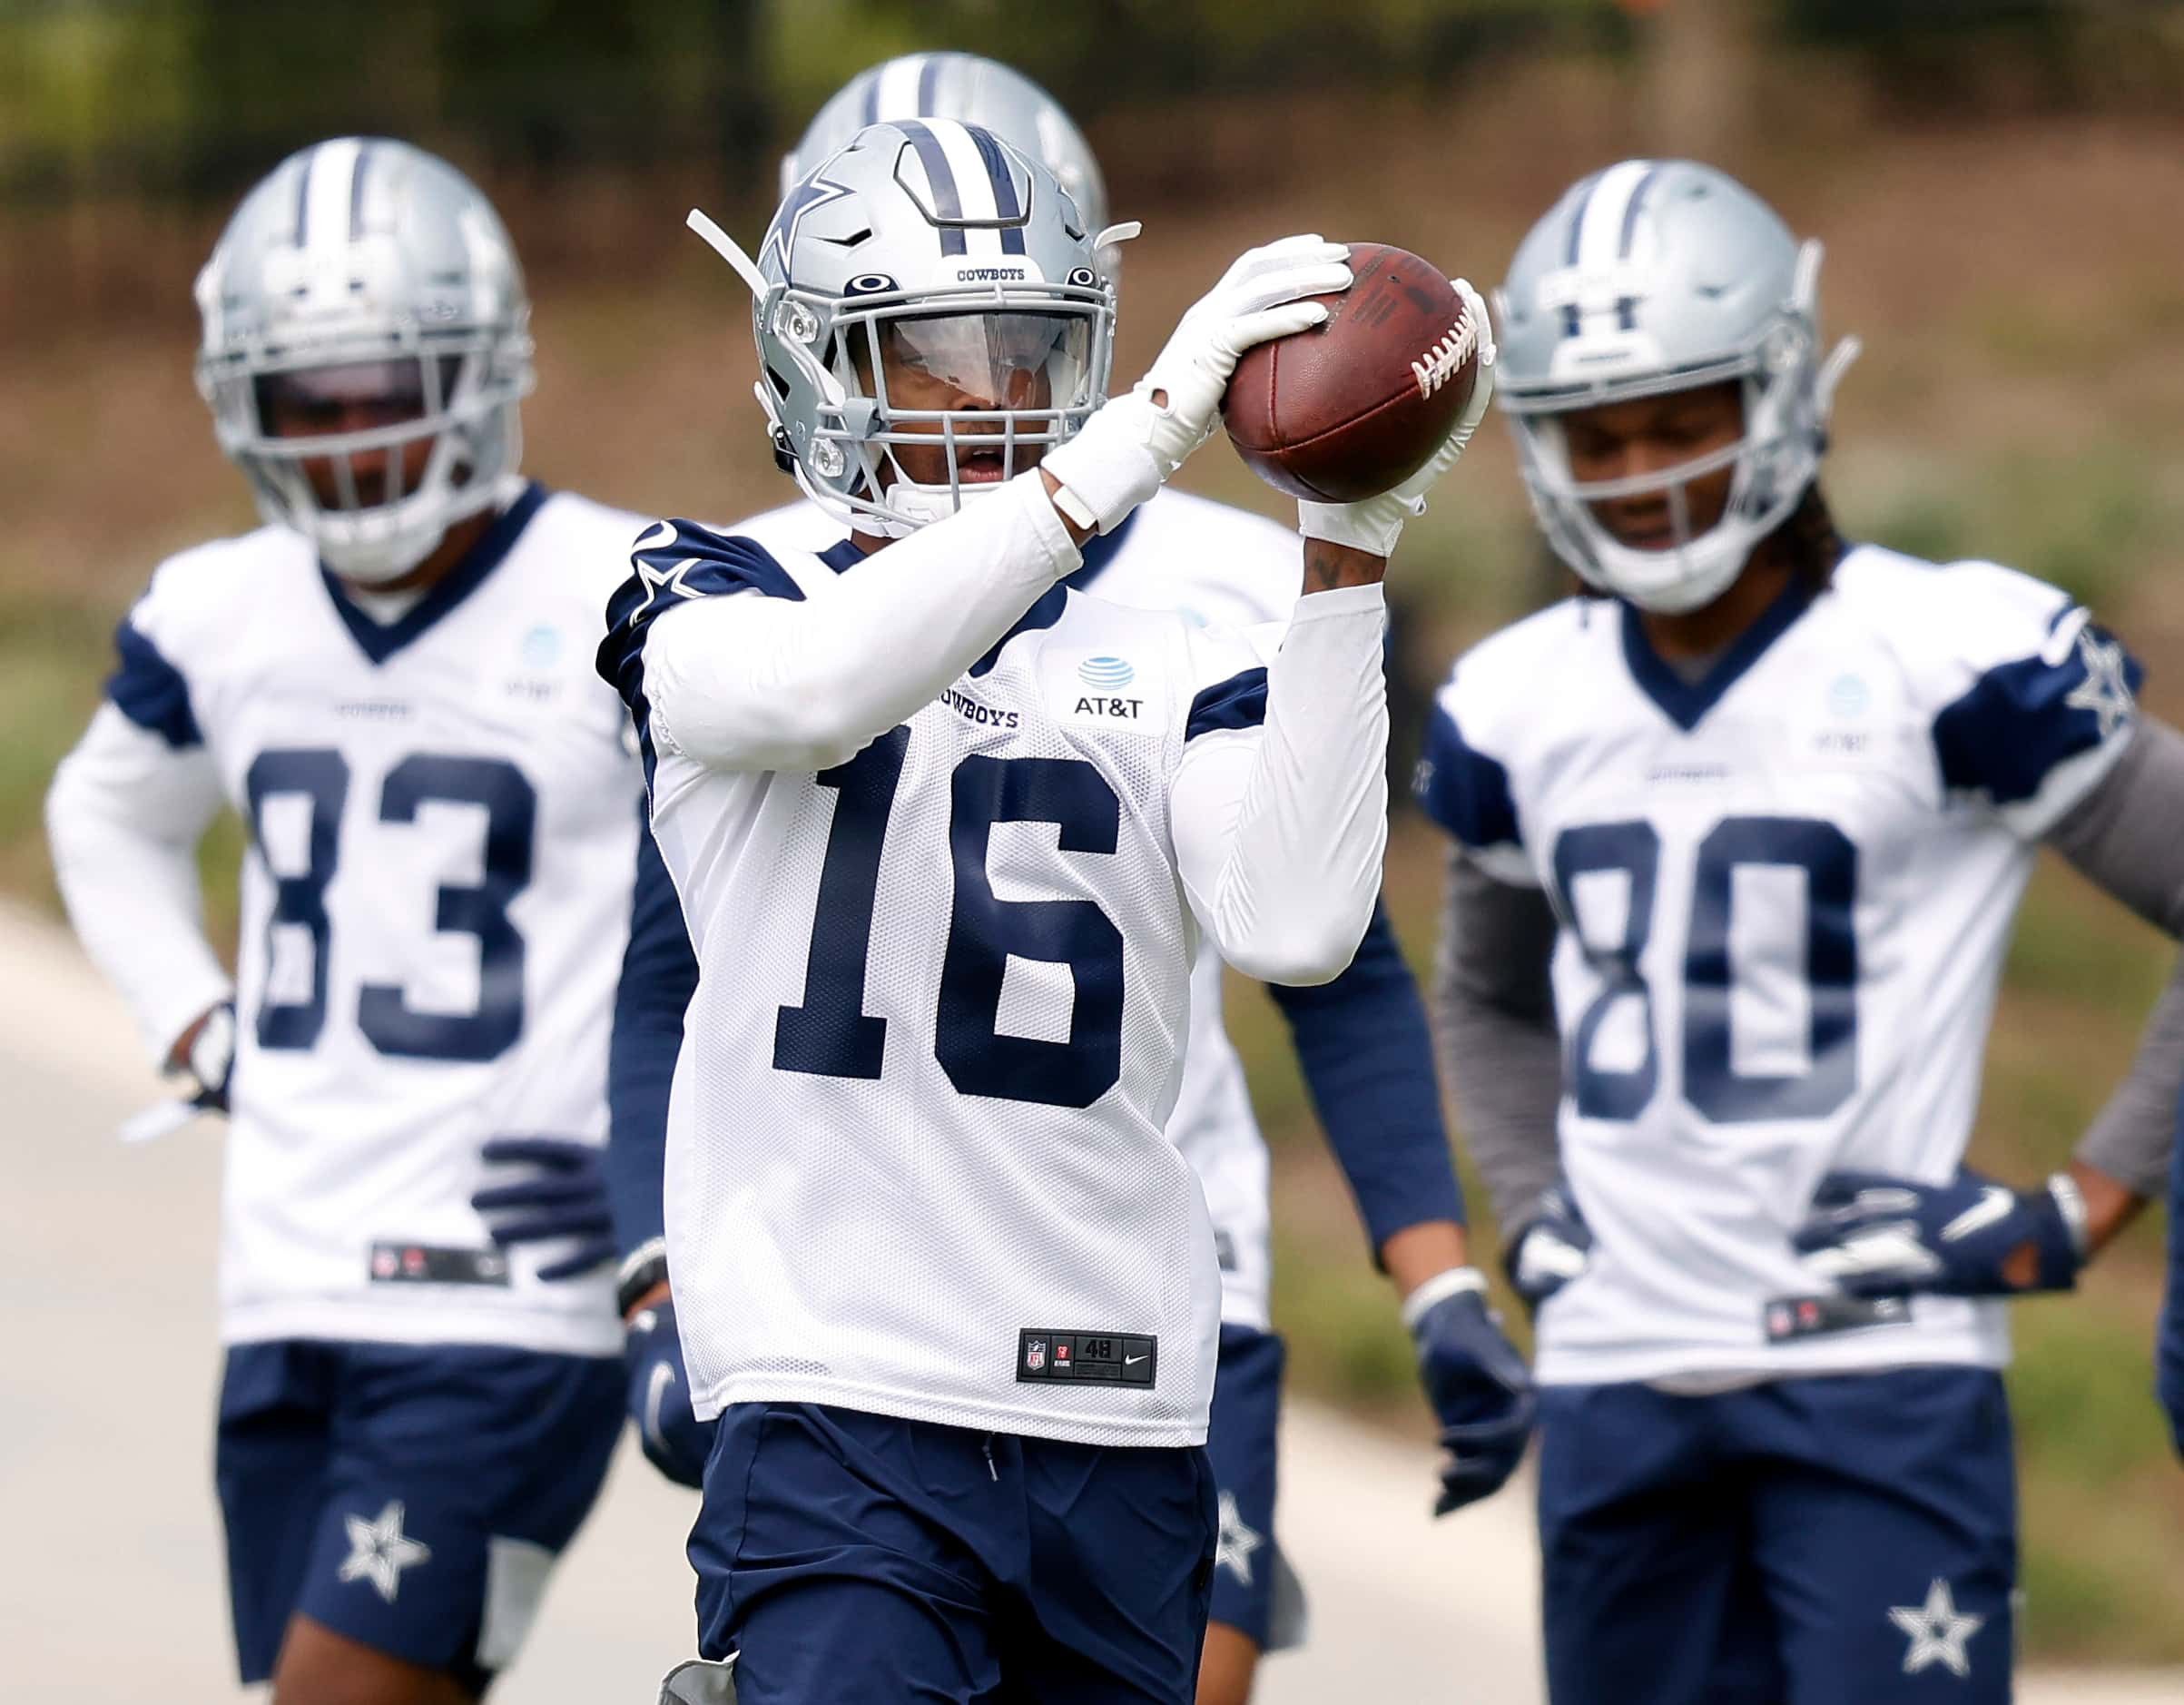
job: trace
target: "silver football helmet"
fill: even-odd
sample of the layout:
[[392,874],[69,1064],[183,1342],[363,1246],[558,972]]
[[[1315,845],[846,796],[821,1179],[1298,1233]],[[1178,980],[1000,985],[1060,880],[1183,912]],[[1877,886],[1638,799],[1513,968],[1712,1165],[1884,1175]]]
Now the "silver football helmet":
[[898,537],[957,510],[965,499],[1034,465],[1048,448],[1069,439],[1106,399],[1114,326],[1114,288],[1094,267],[1092,232],[1053,174],[987,131],[937,117],[868,126],[792,187],[771,224],[754,268],[702,214],[692,221],[752,283],[761,377],[756,394],[769,419],[778,458],[809,497],[841,522],[861,531]]
[[[1495,393],[1515,432],[1522,472],[1539,520],[1556,552],[1589,584],[1652,610],[1677,613],[1710,603],[1736,577],[1754,547],[1788,516],[1818,472],[1835,387],[1859,347],[1849,338],[1821,360],[1817,288],[1821,244],[1797,241],[1772,209],[1724,172],[1688,161],[1626,160],[1576,183],[1523,240],[1495,302],[1501,328]],[[1570,410],[1729,381],[1742,384],[1745,428],[1736,443],[1656,475],[1585,483],[1571,477],[1561,421]],[[1668,496],[1677,542],[1661,550],[1619,545],[1593,513],[1593,503],[1656,491]],[[1722,520],[1700,534],[1689,531],[1687,485],[1731,465],[1736,469]]]
[[782,164],[780,192],[784,198],[796,183],[868,124],[904,118],[943,117],[986,129],[1044,165],[1073,200],[1091,232],[1106,227],[1107,199],[1099,166],[1088,143],[1065,110],[1039,85],[1009,65],[961,51],[902,55],[865,70],[847,83],[819,110]]
[[[366,585],[396,580],[428,556],[451,525],[491,505],[520,458],[518,401],[534,385],[526,293],[510,240],[489,202],[466,177],[441,160],[397,140],[348,137],[320,143],[286,159],[243,199],[195,283],[204,329],[195,370],[222,449],[246,475],[262,517],[307,535],[335,574]],[[267,418],[269,404],[290,393],[324,410],[336,430],[278,434]],[[338,429],[344,401],[396,407],[405,418],[362,431]],[[431,443],[420,478],[406,483],[403,451],[421,439]],[[307,461],[330,470],[338,499],[329,503],[313,486]],[[356,458],[384,450],[385,475],[360,476]]]

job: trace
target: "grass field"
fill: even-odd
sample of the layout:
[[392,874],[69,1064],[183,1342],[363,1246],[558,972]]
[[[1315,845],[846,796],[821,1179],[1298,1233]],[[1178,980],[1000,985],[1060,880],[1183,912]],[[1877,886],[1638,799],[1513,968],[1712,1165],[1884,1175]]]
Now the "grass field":
[[[2184,281],[2163,209],[2184,205],[2184,162],[2172,131],[2064,120],[1930,134],[1867,129],[1850,110],[1826,133],[1779,138],[1736,164],[1831,247],[1824,284],[1832,327],[1862,332],[1869,351],[1844,389],[1828,487],[1846,531],[1933,556],[1990,555],[2060,581],[2091,601],[2150,665],[2149,705],[2173,720],[2184,713],[2184,600],[2171,562],[2184,528]],[[251,521],[240,483],[220,462],[188,378],[190,274],[213,233],[211,222],[169,217],[123,244],[113,213],[49,220],[10,239],[51,245],[54,273],[0,325],[11,346],[10,404],[0,425],[0,886],[52,904],[37,808],[50,770],[95,702],[108,631],[163,552]],[[1178,311],[1238,248],[1296,228],[1390,238],[1490,281],[1527,222],[1575,172],[1638,145],[1585,82],[1548,75],[1480,99],[1452,120],[1396,103],[1375,113],[1373,170],[1338,177],[1297,140],[1333,114],[1303,114],[1278,133],[1249,113],[1217,114],[1170,155],[1160,115],[1114,121],[1102,133],[1119,214],[1143,216],[1148,230],[1128,258],[1119,377],[1134,375]],[[509,221],[533,265],[542,385],[526,415],[533,471],[633,509],[728,517],[783,498],[756,427],[745,306],[733,280],[678,229],[687,185],[634,182],[508,196]],[[2184,1660],[2184,1487],[2150,1397],[2149,1342],[2159,1277],[2158,1215],[2149,1215],[2071,1299],[2026,1306],[2013,1383],[2024,1459],[2029,1650],[2046,1660]],[[2168,945],[2049,860],[2026,902],[1992,1049],[1975,1160],[2024,1180],[2060,1162],[2129,1058],[2138,1024],[2172,960]],[[1235,1024],[1277,1154],[1278,1319],[1293,1338],[1298,1383],[1409,1429],[1422,1425],[1402,1339],[1263,995],[1238,988]],[[1490,432],[1397,564],[1407,705],[1462,645],[1524,607],[1537,559],[1506,443]],[[1388,887],[1406,947],[1423,970],[1441,856],[1423,823],[1401,812]],[[1185,483],[1274,513],[1272,498],[1220,447],[1194,462]],[[237,840],[228,825],[207,850],[220,921]]]

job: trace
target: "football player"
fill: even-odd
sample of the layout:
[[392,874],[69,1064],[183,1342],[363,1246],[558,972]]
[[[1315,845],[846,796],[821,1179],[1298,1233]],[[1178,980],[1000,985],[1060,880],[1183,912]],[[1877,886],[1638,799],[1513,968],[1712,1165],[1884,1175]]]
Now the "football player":
[[1934,565],[1838,537],[1817,479],[1832,393],[1854,345],[1822,358],[1818,251],[1741,184],[1702,164],[1634,159],[1575,184],[1523,241],[1500,297],[1501,397],[1539,521],[1583,592],[1489,638],[1461,659],[1433,714],[1420,797],[1456,841],[1433,1004],[1460,1110],[1501,1217],[1513,1277],[1537,1307],[1548,1679],[1555,1703],[1796,1700],[1819,1702],[2009,1698],[2017,1538],[2007,1407],[2005,1299],[2063,1289],[2161,1179],[2184,1052],[2184,987],[2164,997],[2137,1069],[2065,1171],[2020,1190],[1965,1168],[1987,1027],[2014,910],[2041,843],[2173,935],[2184,922],[2184,741],[2134,711],[2138,665],[2064,593],[1989,562]]
[[[623,1414],[604,1169],[608,1033],[640,829],[642,778],[620,703],[587,666],[598,611],[642,523],[518,474],[518,403],[533,383],[527,297],[507,233],[486,198],[450,165],[398,141],[345,137],[288,158],[242,201],[199,280],[199,379],[222,448],[246,477],[266,525],[171,557],[121,626],[107,700],[54,780],[47,813],[58,882],[85,948],[130,1000],[154,1057],[191,1079],[193,1101],[230,1115],[220,1286],[225,1359],[216,1455],[240,1670],[282,1701],[442,1702],[475,1697],[518,1650],[555,1560],[595,1497]],[[249,825],[238,976],[232,989],[201,927],[194,844],[223,801]]]
[[[1348,971],[1321,987],[1268,986],[1290,1025],[1298,1059],[1381,1265],[1407,1299],[1428,1394],[1463,1446],[1446,1467],[1438,1509],[1447,1512],[1498,1488],[1520,1459],[1530,1424],[1521,1363],[1488,1316],[1466,1253],[1461,1199],[1453,1177],[1422,1009],[1383,912],[1376,911]],[[1242,1705],[1260,1652],[1296,1645],[1304,1633],[1304,1595],[1274,1533],[1283,1342],[1270,1330],[1268,1160],[1237,1057],[1222,1023],[1222,961],[1207,951],[1194,968],[1184,1076],[1166,1128],[1204,1188],[1221,1266],[1221,1332],[1208,1435],[1222,1528],[1198,1697],[1203,1705]],[[630,951],[659,961],[625,989],[643,1022],[618,1026],[611,1168],[630,1262],[635,1416],[648,1450],[671,1475],[697,1485],[707,1436],[691,1414],[661,1271],[661,1178],[669,1073],[697,972],[671,885],[659,882],[641,902]],[[1136,607],[1178,610],[1195,622],[1236,626],[1285,619],[1298,590],[1296,536],[1258,517],[1166,489],[1106,535],[1087,541],[1070,587]],[[980,125],[1042,163],[1068,193],[1092,232],[1107,224],[1104,180],[1083,134],[1045,91],[1009,67],[973,54],[912,54],[861,73],[822,107],[782,166],[786,191],[871,122],[937,116]],[[840,538],[841,526],[809,499],[753,518],[736,531],[766,546],[820,552]]]
[[[1113,295],[1096,229],[1048,171],[983,129],[935,116],[867,126],[791,188],[754,266],[716,238],[753,287],[762,403],[800,488],[849,535],[817,551],[667,521],[641,541],[599,657],[632,706],[652,770],[653,826],[700,965],[668,1109],[664,1247],[697,1416],[719,1417],[692,1543],[704,1654],[735,1653],[745,1705],[835,1698],[1192,1698],[1220,1525],[1204,1441],[1221,1308],[1215,1239],[1198,1185],[1164,1128],[1175,1100],[1198,936],[1267,981],[1324,983],[1345,968],[1373,914],[1385,830],[1380,575],[1403,520],[1463,447],[1481,404],[1409,486],[1367,505],[1304,509],[1305,592],[1277,649],[1180,616],[1087,598],[1073,583],[1094,536],[1112,537],[1206,435],[1239,352],[1325,318],[1310,296],[1348,286],[1342,246],[1298,237],[1246,254],[1186,317],[1136,391],[1106,399]],[[1459,1266],[1429,1280],[1421,1308],[1476,1293]],[[1518,1394],[1486,1379],[1499,1420]]]

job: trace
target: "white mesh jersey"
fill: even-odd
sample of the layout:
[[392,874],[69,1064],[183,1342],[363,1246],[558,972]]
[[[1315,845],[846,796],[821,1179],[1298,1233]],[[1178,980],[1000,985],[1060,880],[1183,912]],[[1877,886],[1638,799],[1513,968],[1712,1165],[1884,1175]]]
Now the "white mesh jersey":
[[286,1337],[487,1343],[595,1355],[619,1352],[610,1272],[546,1285],[535,1271],[567,1249],[552,1242],[497,1255],[468,1198],[487,1179],[480,1147],[497,1135],[605,1140],[607,1044],[642,813],[642,777],[621,702],[591,668],[602,603],[625,569],[638,518],[515,481],[507,506],[469,558],[399,619],[381,626],[333,589],[302,536],[271,527],[167,560],[123,625],[110,702],[56,782],[54,814],[64,893],[93,954],[132,998],[156,1052],[220,990],[190,894],[132,895],[107,879],[99,816],[171,837],[180,860],[222,798],[252,827],[241,880],[237,1055],[225,1167],[221,1277],[223,1335],[230,1342]]
[[[1301,589],[1302,549],[1296,532],[1258,516],[1167,488],[1112,533],[1086,546],[1084,567],[1068,578],[1072,588],[1133,608],[1176,611],[1195,626],[1242,629],[1285,622]],[[1209,943],[1193,969],[1187,1050],[1167,1134],[1201,1180],[1222,1269],[1222,1321],[1268,1331],[1271,1266],[1268,1153],[1250,1100],[1244,1072],[1224,1023],[1224,963]],[[759,515],[734,530],[772,548],[821,551],[839,540],[842,528],[814,504],[799,502]]]
[[1461,660],[1438,702],[1421,777],[1421,799],[1492,876],[1545,888],[1562,919],[1552,978],[1566,1062],[1559,1134],[1565,1173],[1599,1242],[1589,1267],[1541,1308],[1537,1372],[1549,1384],[1761,1376],[1929,1363],[2000,1365],[2008,1354],[2002,1306],[1922,1296],[1905,1322],[1768,1343],[1762,1318],[1772,1299],[1812,1293],[1789,1241],[1824,1171],[1851,1168],[1943,1182],[1961,1165],[1976,1111],[1985,1039],[2012,920],[2039,835],[2103,775],[2130,734],[2136,665],[2059,590],[1989,563],[1936,567],[1870,547],[1853,549],[1809,606],[1793,590],[1697,684],[1661,665],[1628,607],[1603,600],[1566,602],[1492,636]]
[[[1130,610],[1052,584],[985,654],[886,732],[861,740],[836,719],[770,696],[783,669],[749,635],[821,647],[827,613],[870,625],[867,601],[936,627],[953,607],[928,558],[955,562],[968,581],[1023,575],[1030,538],[1067,540],[1033,475],[863,565],[847,544],[819,557],[667,522],[635,552],[639,573],[616,596],[601,659],[645,729],[655,840],[681,896],[701,972],[671,1093],[665,1178],[667,1250],[697,1413],[744,1401],[805,1401],[1087,1444],[1176,1447],[1204,1440],[1222,1296],[1212,1231],[1195,1175],[1164,1134],[1179,1078],[1203,904],[1259,955],[1318,918],[1341,928],[1263,961],[1320,981],[1339,971],[1371,912],[1382,843],[1377,586],[1323,593],[1301,606],[1278,657],[1173,613]],[[1360,715],[1280,715],[1283,695],[1355,694]],[[852,756],[812,771],[760,754],[805,754],[821,722]],[[1217,864],[1245,885],[1186,896],[1184,872]],[[915,629],[855,642],[920,646]],[[922,683],[927,666],[868,664]]]

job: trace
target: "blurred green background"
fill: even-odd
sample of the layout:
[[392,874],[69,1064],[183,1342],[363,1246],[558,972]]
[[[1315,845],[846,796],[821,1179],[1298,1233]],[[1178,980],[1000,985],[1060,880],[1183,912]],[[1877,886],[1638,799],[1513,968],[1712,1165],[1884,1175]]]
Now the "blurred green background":
[[[2172,570],[2184,506],[2184,8],[2095,0],[9,0],[0,15],[0,887],[54,907],[37,813],[49,772],[95,703],[109,630],[165,552],[254,522],[191,386],[191,280],[233,199],[290,147],[343,130],[399,134],[448,153],[500,202],[532,278],[542,383],[526,415],[531,471],[632,509],[732,517],[788,498],[761,435],[742,288],[680,225],[694,201],[748,240],[763,229],[779,153],[828,92],[861,66],[900,51],[959,46],[1008,59],[1048,84],[1092,134],[1118,216],[1146,222],[1128,258],[1117,379],[1134,375],[1187,303],[1243,246],[1297,229],[1400,242],[1485,284],[1567,181],[1624,153],[1693,153],[1736,172],[1830,249],[1823,282],[1830,323],[1868,343],[1843,393],[1827,486],[1847,532],[1935,557],[1992,556],[2061,583],[2094,604],[2149,662],[2150,706],[2184,715],[2184,595]],[[2023,1452],[2028,1647],[2039,1658],[2184,1660],[2184,1485],[2150,1396],[2150,1332],[2160,1276],[2156,1212],[2067,1299],[2024,1306],[2012,1385]],[[2173,956],[2169,946],[2047,860],[2022,915],[1994,1035],[1975,1159],[2019,1180],[2059,1163],[2114,1080]],[[1264,996],[1239,985],[1234,1023],[1276,1153],[1277,1311],[1301,1387],[1414,1432],[1424,1427],[1401,1335]],[[1501,437],[1487,435],[1398,561],[1397,763],[1414,744],[1424,697],[1461,646],[1529,606],[1549,580]],[[1400,805],[1388,892],[1421,973],[1431,952],[1440,854],[1433,834]],[[1281,503],[1217,446],[1186,469],[1184,484],[1276,515]],[[232,824],[206,849],[217,926],[231,931]]]

